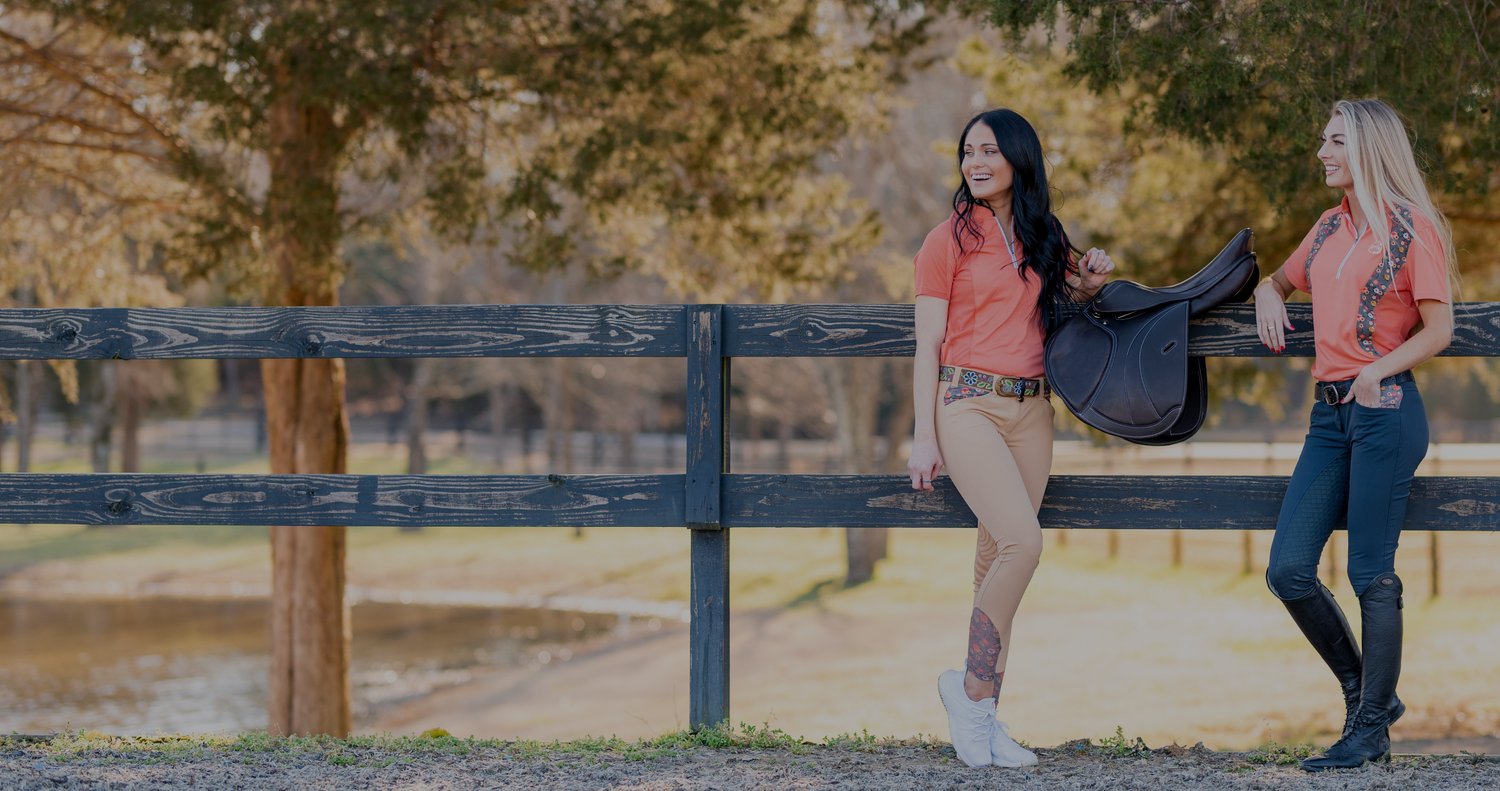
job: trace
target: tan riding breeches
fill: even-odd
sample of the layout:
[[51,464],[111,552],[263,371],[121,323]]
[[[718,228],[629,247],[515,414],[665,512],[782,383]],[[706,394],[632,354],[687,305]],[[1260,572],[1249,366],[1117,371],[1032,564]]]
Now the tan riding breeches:
[[992,621],[1001,643],[994,672],[1004,672],[1010,647],[1010,633],[1015,612],[1039,562],[1043,540],[1037,516],[1047,484],[1052,458],[1054,410],[1049,400],[1037,396],[1020,400],[991,393],[942,403],[949,383],[939,382],[936,422],[939,446],[948,474],[980,523],[975,568],[975,607]]

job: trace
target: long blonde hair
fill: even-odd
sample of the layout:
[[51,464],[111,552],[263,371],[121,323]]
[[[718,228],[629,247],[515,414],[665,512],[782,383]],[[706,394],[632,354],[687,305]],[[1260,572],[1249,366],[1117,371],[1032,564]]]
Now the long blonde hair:
[[1344,118],[1347,156],[1353,177],[1355,195],[1365,211],[1368,223],[1375,228],[1390,214],[1425,248],[1426,244],[1396,208],[1403,207],[1424,216],[1434,227],[1442,247],[1452,302],[1459,299],[1461,285],[1449,222],[1433,203],[1423,177],[1416,163],[1405,127],[1397,113],[1387,104],[1376,98],[1354,101],[1340,100],[1335,105],[1333,111]]

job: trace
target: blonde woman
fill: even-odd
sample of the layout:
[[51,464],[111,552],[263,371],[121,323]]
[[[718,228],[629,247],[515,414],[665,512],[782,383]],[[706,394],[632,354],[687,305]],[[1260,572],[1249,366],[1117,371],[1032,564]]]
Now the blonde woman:
[[[1389,726],[1406,711],[1396,694],[1402,644],[1402,585],[1393,564],[1413,476],[1427,449],[1429,425],[1410,370],[1447,347],[1451,339],[1455,267],[1449,226],[1430,198],[1400,118],[1379,100],[1339,101],[1322,136],[1319,153],[1328,186],[1344,190],[1341,205],[1324,213],[1295,253],[1255,291],[1259,337],[1269,347],[1280,352],[1289,323],[1284,300],[1295,288],[1311,294],[1314,316],[1316,400],[1307,437],[1282,505],[1268,566],[1267,584],[1341,683],[1347,716],[1341,738],[1322,754],[1301,762],[1308,771],[1357,766],[1389,757]],[[1333,596],[1317,579],[1317,564],[1329,535],[1339,521],[1348,523],[1348,578],[1360,604],[1363,653]]]

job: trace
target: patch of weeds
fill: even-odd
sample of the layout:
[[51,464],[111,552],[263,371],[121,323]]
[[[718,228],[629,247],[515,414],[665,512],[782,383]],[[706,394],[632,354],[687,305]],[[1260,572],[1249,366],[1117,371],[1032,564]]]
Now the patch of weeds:
[[1312,745],[1306,744],[1282,745],[1275,742],[1254,749],[1247,754],[1245,760],[1255,764],[1266,764],[1283,766],[1296,764],[1300,761],[1311,756],[1315,749]]
[[707,728],[694,732],[684,731],[666,734],[652,739],[642,739],[640,745],[644,748],[669,749],[681,750],[702,747],[717,749],[786,749],[795,754],[801,754],[808,751],[802,737],[794,737],[779,729],[772,729],[767,722],[759,727],[742,723],[736,729],[726,721],[713,728]]
[[1247,764],[1238,764],[1223,770],[1227,773],[1236,774],[1254,771],[1254,767]]
[[1487,754],[1481,752],[1477,753],[1466,750],[1460,750],[1460,754],[1466,757],[1463,760],[1472,765],[1480,765],[1486,761]]
[[866,728],[858,734],[844,733],[824,738],[823,743],[827,747],[843,748],[861,752],[874,752],[876,747],[882,740],[871,735]]
[[1103,755],[1113,758],[1148,758],[1153,754],[1141,738],[1137,737],[1132,741],[1123,734],[1123,727],[1117,726],[1116,734],[1092,745]]
[[358,760],[354,757],[342,754],[331,754],[326,760],[328,764],[340,766],[353,766]]

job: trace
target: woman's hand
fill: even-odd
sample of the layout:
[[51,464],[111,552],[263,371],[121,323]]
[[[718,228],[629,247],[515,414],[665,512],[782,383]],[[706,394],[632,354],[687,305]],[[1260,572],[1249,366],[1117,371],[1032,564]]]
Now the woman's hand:
[[1091,295],[1099,290],[1108,278],[1110,273],[1114,270],[1114,263],[1104,251],[1096,248],[1090,248],[1079,262],[1077,274],[1068,275],[1066,279],[1070,286]]
[[1352,400],[1361,405],[1371,408],[1376,408],[1380,407],[1381,376],[1372,370],[1373,366],[1366,366],[1355,379],[1342,403],[1347,403]]
[[937,442],[933,440],[914,440],[908,463],[908,467],[913,489],[931,491],[933,490],[932,482],[943,466],[943,460]]
[[1285,330],[1295,329],[1290,322],[1284,298],[1280,289],[1271,277],[1259,284],[1254,292],[1254,302],[1256,314],[1256,325],[1258,336],[1264,345],[1278,353],[1285,349]]

